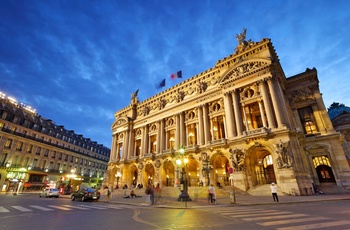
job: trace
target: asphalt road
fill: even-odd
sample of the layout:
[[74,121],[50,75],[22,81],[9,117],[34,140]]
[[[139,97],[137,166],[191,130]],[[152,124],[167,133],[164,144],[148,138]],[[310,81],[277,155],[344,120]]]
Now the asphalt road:
[[190,209],[159,208],[152,206],[139,206],[102,202],[83,202],[60,198],[40,198],[36,195],[30,194],[17,195],[19,196],[5,195],[0,195],[0,230],[19,230],[24,229],[47,230],[104,229],[124,229],[128,230],[139,229],[242,229],[252,230],[257,229],[333,229],[350,229],[350,200],[287,204],[271,204],[227,207],[221,206],[215,206]]

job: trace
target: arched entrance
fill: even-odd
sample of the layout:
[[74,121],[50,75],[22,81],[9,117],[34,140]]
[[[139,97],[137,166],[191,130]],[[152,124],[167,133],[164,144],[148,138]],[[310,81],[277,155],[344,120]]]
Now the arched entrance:
[[153,165],[149,162],[148,162],[145,167],[145,171],[146,177],[144,179],[144,184],[149,185],[153,184],[154,182],[155,169]]
[[174,165],[170,160],[166,160],[163,165],[163,174],[162,176],[163,180],[162,182],[163,186],[168,187],[172,187],[174,186],[175,178],[175,169]]
[[197,186],[199,182],[199,165],[197,161],[192,157],[189,157],[188,160],[188,162],[185,168],[186,175],[189,187],[193,186]]
[[247,160],[247,166],[248,166],[247,170],[249,170],[248,175],[250,174],[249,180],[249,184],[252,186],[262,185],[265,184],[269,184],[273,182],[277,183],[274,168],[274,162],[272,156],[268,150],[262,147],[260,147],[252,149]]
[[131,178],[130,176],[131,180],[131,185],[135,187],[137,186],[138,176],[138,170],[136,166],[137,165],[132,165],[130,169],[130,171],[131,175],[130,173]]
[[228,158],[222,154],[216,154],[212,157],[211,162],[211,163],[213,167],[210,173],[210,184],[216,185],[217,186],[221,186],[228,185],[229,181],[229,176],[228,169],[230,165]]
[[333,183],[335,182],[335,178],[333,173],[329,159],[327,156],[319,156],[313,158],[314,167],[315,167],[319,180],[320,183]]

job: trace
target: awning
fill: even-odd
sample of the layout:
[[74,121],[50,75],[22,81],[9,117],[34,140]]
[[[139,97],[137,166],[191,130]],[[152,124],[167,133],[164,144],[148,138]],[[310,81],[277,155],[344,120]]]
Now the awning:
[[49,186],[45,183],[37,183],[25,182],[23,186],[24,188],[33,187],[46,187]]

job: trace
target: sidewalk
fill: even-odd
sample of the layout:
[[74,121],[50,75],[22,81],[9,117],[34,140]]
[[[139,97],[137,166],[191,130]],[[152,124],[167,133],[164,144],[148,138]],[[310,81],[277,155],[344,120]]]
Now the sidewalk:
[[[235,198],[236,202],[232,204],[229,196],[225,197],[217,197],[217,204],[213,205],[209,204],[206,197],[201,197],[197,198],[191,197],[192,201],[184,202],[177,201],[177,197],[163,197],[160,199],[156,199],[155,206],[145,202],[145,196],[138,198],[124,198],[118,194],[112,194],[109,202],[127,205],[144,206],[149,206],[157,208],[201,208],[206,207],[208,208],[218,206],[237,206],[252,205],[275,204],[297,203],[314,202],[318,202],[340,200],[350,200],[350,194],[322,194],[306,196],[299,196],[279,195],[279,203],[274,202],[272,196],[254,196],[248,195],[236,194]],[[101,194],[100,202],[105,202],[105,196]],[[63,195],[60,197],[70,198],[70,195]]]

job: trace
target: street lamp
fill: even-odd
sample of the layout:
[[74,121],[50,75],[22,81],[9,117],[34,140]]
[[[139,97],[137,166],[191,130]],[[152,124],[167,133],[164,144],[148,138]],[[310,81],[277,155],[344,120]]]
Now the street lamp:
[[117,188],[119,188],[119,180],[121,176],[121,173],[118,171],[115,175],[115,176],[117,179]]
[[188,185],[186,175],[185,168],[188,162],[188,158],[184,158],[185,150],[183,147],[180,147],[179,151],[180,155],[181,158],[176,160],[176,164],[180,167],[181,167],[181,172],[180,185],[180,189],[181,193],[179,196],[178,201],[191,201],[191,198],[189,197],[188,190]]

